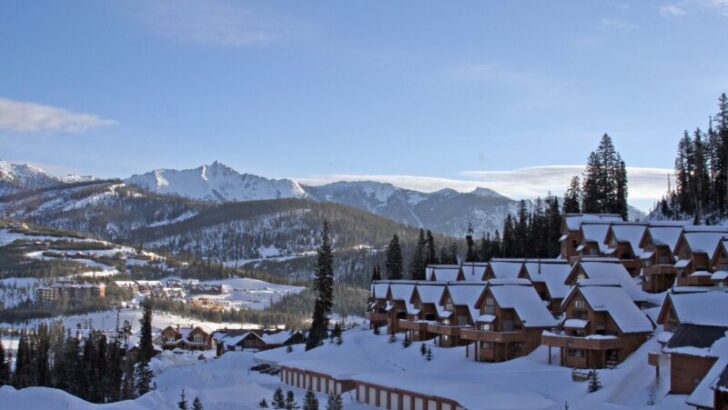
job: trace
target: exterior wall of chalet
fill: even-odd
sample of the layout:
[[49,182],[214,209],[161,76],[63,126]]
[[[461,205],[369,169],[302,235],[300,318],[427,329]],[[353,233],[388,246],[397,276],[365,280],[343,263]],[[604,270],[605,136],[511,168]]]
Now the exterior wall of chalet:
[[450,307],[446,306],[446,310],[453,312],[451,316],[447,319],[441,320],[436,324],[432,323],[428,323],[427,327],[427,331],[435,335],[435,344],[441,347],[454,347],[467,344],[469,342],[460,338],[460,329],[471,325],[469,310],[467,306],[454,305]]
[[578,255],[576,250],[579,245],[579,240],[580,232],[577,230],[571,231],[566,228],[565,224],[563,224],[561,234],[562,232],[562,237],[566,236],[561,242],[561,256],[568,260],[571,260],[571,258]]
[[714,410],[728,410],[728,392],[719,390],[720,389],[714,389]]
[[367,317],[370,323],[370,328],[372,329],[381,327],[387,325],[388,319],[388,315],[386,309],[386,304],[387,302],[385,298],[376,298],[369,312],[367,312]]
[[[540,345],[543,328],[525,328],[521,320],[513,309],[503,309],[499,307],[489,288],[478,307],[481,315],[488,314],[496,317],[492,322],[476,321],[475,327],[471,329],[461,329],[460,334],[461,339],[465,341],[474,342],[473,356],[476,361],[500,362],[527,355]],[[469,354],[470,346],[465,353]]]
[[384,409],[411,410],[465,410],[456,401],[441,397],[428,395],[362,381],[356,381],[356,400],[361,403],[367,404],[371,406]]
[[292,386],[304,389],[310,388],[315,392],[327,394],[333,393],[337,394],[341,394],[348,391],[354,390],[356,386],[355,382],[351,380],[340,380],[325,374],[309,370],[286,366],[282,366],[280,376],[282,383]]
[[598,312],[593,310],[579,292],[569,299],[564,309],[564,318],[569,319],[577,319],[587,321],[585,328],[571,328],[565,327],[562,334],[543,333],[541,342],[549,346],[549,361],[551,361],[551,348],[555,347],[560,349],[560,365],[574,368],[589,369],[604,368],[612,364],[620,363],[648,339],[650,333],[623,333],[609,315],[605,312]]
[[682,354],[678,353],[670,353],[670,393],[675,394],[691,394],[716,361],[716,357],[706,357]]
[[405,302],[401,300],[394,300],[390,301],[392,308],[387,312],[387,316],[388,334],[394,334],[403,330],[399,326],[399,319],[407,319],[407,311]]
[[434,304],[428,303],[422,303],[419,298],[419,293],[415,290],[412,300],[412,305],[419,309],[419,313],[416,315],[410,315],[405,319],[399,319],[398,328],[405,331],[407,338],[412,341],[422,341],[431,339],[436,336],[428,330],[427,321],[436,321],[438,316]]

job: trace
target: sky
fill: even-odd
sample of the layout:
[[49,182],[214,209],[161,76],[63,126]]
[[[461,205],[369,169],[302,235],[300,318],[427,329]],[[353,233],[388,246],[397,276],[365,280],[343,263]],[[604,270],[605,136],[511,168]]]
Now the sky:
[[587,156],[608,132],[629,168],[630,202],[645,210],[665,191],[679,138],[685,129],[706,128],[721,92],[728,92],[728,0],[580,1],[483,2],[389,1],[141,1],[56,1],[0,2],[0,159],[35,164],[55,174],[72,173],[102,177],[125,177],[159,168],[192,168],[218,160],[242,172],[309,183],[369,179],[427,191],[450,187],[464,191],[483,185],[515,198],[563,192],[570,177],[580,173]]

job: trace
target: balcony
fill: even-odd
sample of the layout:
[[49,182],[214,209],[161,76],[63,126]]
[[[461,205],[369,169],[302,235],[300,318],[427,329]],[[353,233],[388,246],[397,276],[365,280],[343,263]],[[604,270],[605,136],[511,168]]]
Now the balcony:
[[623,342],[615,336],[600,335],[576,336],[571,336],[564,334],[549,332],[542,333],[542,344],[557,347],[566,347],[575,349],[598,350],[607,350],[623,348]]
[[367,317],[370,322],[386,322],[389,316],[385,313],[373,312],[367,312]]
[[440,335],[449,336],[459,336],[460,330],[470,325],[463,326],[439,324],[427,323],[427,331],[433,333]]
[[428,323],[424,321],[404,319],[399,319],[398,325],[400,329],[404,330],[408,330],[420,332],[425,332],[428,328]]
[[517,331],[499,332],[472,329],[460,329],[460,337],[465,340],[478,341],[497,343],[507,343],[522,342],[526,341],[526,335],[524,330]]
[[677,270],[673,265],[669,264],[662,264],[658,265],[654,265],[644,268],[643,273],[645,276],[650,275],[677,275]]

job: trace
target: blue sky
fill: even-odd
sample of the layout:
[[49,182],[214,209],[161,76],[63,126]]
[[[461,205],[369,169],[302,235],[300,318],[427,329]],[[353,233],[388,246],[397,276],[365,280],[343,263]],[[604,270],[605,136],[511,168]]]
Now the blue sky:
[[105,177],[130,175],[156,168],[191,168],[217,159],[243,172],[315,182],[343,179],[376,179],[429,191],[449,185],[462,191],[482,184],[518,198],[559,189],[584,161],[604,132],[609,133],[631,170],[632,201],[644,208],[665,188],[665,169],[671,168],[677,141],[684,128],[705,127],[720,92],[728,92],[728,53],[723,52],[728,34],[728,0],[676,0],[672,1],[394,2],[309,2],[137,1],[115,2],[67,1],[0,2],[0,159],[38,164],[59,175],[71,172]]

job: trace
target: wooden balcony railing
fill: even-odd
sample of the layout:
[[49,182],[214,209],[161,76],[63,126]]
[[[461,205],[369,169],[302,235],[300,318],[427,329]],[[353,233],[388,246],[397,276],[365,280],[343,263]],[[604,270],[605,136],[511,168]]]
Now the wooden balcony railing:
[[542,344],[558,347],[564,347],[580,349],[595,350],[599,350],[618,349],[623,347],[623,341],[615,337],[600,337],[595,335],[591,337],[587,336],[583,337],[563,335],[551,333],[551,332],[542,334]]
[[410,320],[406,319],[399,319],[398,325],[400,329],[416,331],[427,331],[428,327],[428,322]]
[[452,336],[458,336],[461,329],[467,326],[448,325],[427,323],[427,331],[437,334],[441,335]]
[[519,331],[499,332],[487,331],[475,329],[461,329],[460,334],[461,338],[466,340],[490,342],[497,343],[501,343],[524,342],[526,339],[525,331],[521,330]]

